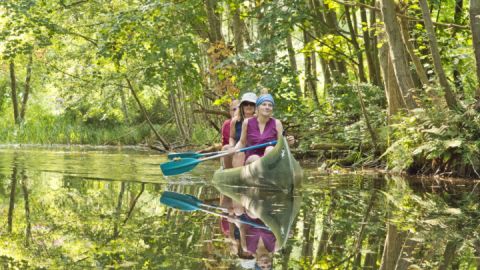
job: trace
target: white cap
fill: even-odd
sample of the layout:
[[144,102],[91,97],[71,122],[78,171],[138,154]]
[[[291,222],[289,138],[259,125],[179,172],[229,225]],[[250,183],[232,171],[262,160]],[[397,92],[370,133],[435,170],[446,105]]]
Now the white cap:
[[243,94],[240,102],[240,106],[243,102],[247,102],[256,103],[257,97],[258,96],[254,93],[252,92],[248,92]]

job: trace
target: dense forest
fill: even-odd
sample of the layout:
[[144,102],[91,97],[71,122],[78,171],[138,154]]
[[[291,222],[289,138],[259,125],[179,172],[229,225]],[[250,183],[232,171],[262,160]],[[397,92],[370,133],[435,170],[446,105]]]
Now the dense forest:
[[80,144],[119,145],[144,143],[166,150],[185,145],[199,146],[219,141],[219,127],[228,114],[226,109],[230,100],[247,91],[269,91],[276,99],[275,116],[283,121],[288,133],[299,139],[296,148],[297,155],[325,159],[328,166],[381,166],[392,170],[413,173],[477,177],[480,164],[480,116],[480,1],[402,0],[276,0],[180,0],[176,1],[126,0],[103,1],[69,0],[8,0],[0,2],[0,143]]

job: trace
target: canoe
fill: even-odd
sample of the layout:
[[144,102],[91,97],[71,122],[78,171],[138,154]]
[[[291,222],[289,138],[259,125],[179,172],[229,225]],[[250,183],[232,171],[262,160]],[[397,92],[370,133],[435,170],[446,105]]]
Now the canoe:
[[214,185],[220,185],[257,187],[269,189],[281,190],[287,193],[293,192],[296,188],[300,186],[303,177],[303,173],[302,169],[291,153],[285,137],[282,137],[277,143],[273,150],[259,160],[242,167],[227,169],[220,169],[215,172],[213,178]]
[[273,190],[269,190],[258,188],[246,187],[238,187],[222,185],[213,185],[217,190],[224,195],[229,197],[233,200],[242,205],[246,210],[259,218],[271,231],[274,235],[276,240],[275,250],[278,250],[285,246],[290,234],[295,218],[299,212],[301,201],[300,194],[286,193]]

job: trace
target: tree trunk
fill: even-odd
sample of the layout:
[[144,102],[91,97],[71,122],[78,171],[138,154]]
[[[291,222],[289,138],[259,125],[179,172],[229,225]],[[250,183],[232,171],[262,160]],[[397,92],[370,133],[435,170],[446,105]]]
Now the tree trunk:
[[378,240],[376,235],[372,235],[368,240],[368,248],[372,251],[365,255],[364,263],[362,269],[365,270],[375,270],[377,269],[377,265],[378,249]]
[[33,61],[33,51],[29,54],[28,65],[27,63],[26,74],[25,83],[23,99],[22,98],[22,103],[20,115],[20,121],[24,121],[25,119],[26,110],[29,96],[31,87],[31,77]]
[[432,54],[434,66],[436,72],[439,79],[440,85],[443,89],[446,101],[449,108],[453,109],[457,107],[457,103],[456,98],[449,84],[442,65],[436,37],[433,27],[433,23],[431,19],[430,14],[426,0],[419,0],[419,4],[420,4],[427,34],[429,38],[430,48]]
[[408,24],[408,20],[404,18],[400,18],[400,27],[404,43],[411,59],[414,65],[419,79],[423,86],[424,85],[428,85],[429,81],[428,80],[427,74],[422,64],[420,59],[415,53],[415,49],[410,39]]
[[390,57],[392,62],[395,76],[397,83],[407,106],[410,109],[417,107],[412,96],[412,92],[414,88],[414,83],[410,73],[409,66],[406,61],[407,57],[398,22],[396,18],[395,5],[394,0],[380,0],[383,19],[387,36],[390,53]]
[[460,242],[456,240],[452,240],[448,241],[443,255],[443,259],[438,269],[441,270],[447,270],[452,263],[455,257],[456,253],[457,250],[460,245]]
[[210,41],[211,43],[215,43],[223,39],[221,32],[221,27],[222,27],[220,18],[220,14],[218,14],[216,10],[217,8],[217,1],[215,0],[204,0],[205,10],[206,10],[209,28],[209,33],[208,31]]
[[358,237],[356,237],[355,249],[354,251],[356,255],[355,256],[353,264],[354,269],[360,269],[362,256],[361,251],[363,243],[365,228],[370,223],[369,221],[372,210],[376,200],[376,190],[372,190],[372,194],[362,219],[360,230],[358,234]]
[[[378,57],[375,53],[372,48],[372,39],[370,35],[370,27],[367,18],[366,8],[362,7],[361,6],[360,11],[361,19],[363,27],[363,37],[368,68],[369,74],[369,79],[370,83],[374,85],[381,86],[380,73],[379,69],[375,66],[375,62],[374,57]],[[360,0],[361,3],[365,4],[365,0]],[[373,12],[372,16],[375,13]]]
[[[312,24],[314,31],[316,40],[320,40],[324,34],[328,31],[328,27],[326,23],[324,14],[320,12],[324,7],[322,3],[318,0],[308,0],[308,4],[310,9],[314,12],[313,25]],[[334,77],[339,73],[337,72],[333,72],[328,65],[327,61],[319,54],[320,65],[321,63],[324,79],[325,89],[326,89],[332,84],[332,80],[336,82],[338,78]],[[325,95],[326,90],[324,92]]]
[[243,23],[240,16],[240,8],[239,3],[235,3],[235,5],[234,10],[231,10],[232,16],[233,21],[232,24],[236,53],[240,53],[244,50],[244,46],[243,29],[244,31]]
[[176,89],[178,90],[174,90],[170,91],[170,106],[174,114],[175,120],[175,122],[179,131],[184,142],[189,139],[189,135],[182,118],[183,118],[182,115],[180,106],[178,104],[176,97],[180,96],[179,95],[178,91],[180,91],[181,90],[177,88],[179,87],[171,87]]
[[298,98],[302,97],[301,87],[300,86],[298,76],[298,69],[296,59],[295,51],[293,45],[291,34],[290,32],[287,33],[286,42],[287,48],[290,64],[291,67],[295,77],[295,92]]
[[479,270],[480,270],[480,238],[479,240],[478,238],[473,241],[474,247],[474,254],[476,258],[475,260],[476,264],[476,269]]
[[[370,11],[370,24],[371,28],[370,32],[371,40],[372,46],[371,44],[371,49],[373,56],[373,60],[376,72],[377,72],[379,81],[379,85],[382,83],[381,72],[379,55],[378,42],[377,38],[374,37],[378,34],[376,34],[376,27],[378,27],[377,20],[377,12]],[[380,4],[375,0],[371,0],[371,6],[375,6]]]
[[345,6],[345,15],[350,33],[351,37],[351,42],[355,51],[357,57],[358,65],[358,73],[360,81],[364,83],[367,82],[365,74],[365,72],[363,64],[363,55],[359,45],[357,41],[358,36],[356,30],[355,32],[354,23],[356,24],[355,16],[353,16],[354,20],[353,22],[352,20],[352,16],[350,13],[350,8],[347,6]]
[[121,211],[122,207],[124,194],[126,185],[126,183],[122,181],[121,184],[120,191],[118,196],[117,205],[115,209],[113,220],[114,224],[113,229],[113,234],[112,238],[115,239],[119,237],[120,232],[119,228]]
[[396,226],[390,223],[387,226],[387,235],[385,241],[381,264],[379,270],[392,270],[396,269],[397,261],[401,252],[404,240],[405,240],[406,234],[405,232],[399,232]]
[[127,215],[123,222],[123,225],[125,225],[130,217],[138,201],[138,200],[143,193],[145,189],[145,183],[141,183],[141,189],[137,195],[132,202],[129,211],[128,210]]
[[14,164],[12,169],[11,182],[11,187],[9,201],[9,207],[7,217],[7,229],[8,233],[12,233],[13,227],[13,216],[15,204],[15,196],[17,181],[17,169],[16,164]]
[[304,222],[303,227],[303,234],[302,253],[301,251],[302,257],[306,260],[308,260],[308,264],[312,263],[313,247],[313,243],[312,234],[314,234],[315,228],[315,220],[316,216],[314,212],[310,212],[314,209],[308,209],[308,206],[303,213],[304,219],[303,217]]
[[[455,60],[457,61],[456,64],[454,60],[453,70],[454,82],[456,89],[458,93],[462,93],[463,91],[463,84],[461,76],[459,69],[460,66],[462,66],[462,60],[458,56]],[[463,14],[463,0],[456,0],[455,10],[454,15],[454,23],[458,25],[462,23],[461,18],[462,20]],[[458,30],[459,29],[455,28],[453,30],[453,38],[456,39],[456,37]]]
[[161,143],[166,150],[170,150],[170,146],[168,142],[161,136],[158,133],[154,127],[152,122],[151,122],[147,112],[143,105],[136,94],[136,93],[129,79],[126,76],[126,80],[129,88],[132,94],[144,116],[151,129],[154,133],[156,137]]
[[360,88],[361,87],[357,84],[356,89],[357,87],[357,94],[361,108],[365,121],[365,123],[370,134],[372,142],[375,152],[375,154],[379,153],[378,144],[378,137],[375,130],[373,128],[370,121],[367,110],[365,106]]
[[477,85],[476,93],[477,99],[480,99],[480,1],[476,0],[470,0],[470,8],[469,13],[471,30],[472,34],[473,42],[473,46],[475,54],[476,63]]
[[20,124],[19,109],[17,97],[17,89],[16,82],[15,67],[14,60],[12,59],[11,58],[9,66],[11,85],[11,96],[13,108],[14,118],[15,124]]
[[30,207],[30,205],[29,196],[27,184],[28,179],[24,169],[23,168],[21,173],[22,177],[22,189],[24,198],[25,218],[26,223],[25,234],[25,245],[28,247],[30,245],[30,241],[32,236],[31,231]]
[[[314,102],[318,109],[319,107],[319,103],[318,98],[316,92],[317,88],[316,87],[316,76],[317,75],[313,74],[314,70],[314,64],[315,58],[311,56],[314,56],[314,52],[306,51],[304,52],[305,74],[305,79],[304,83],[305,87],[305,91],[304,92],[306,96],[311,96],[306,93],[310,93]],[[306,47],[311,40],[311,39],[307,31],[305,30],[303,31],[304,35],[304,43]]]
[[119,93],[120,91],[121,105],[122,112],[124,116],[124,118],[126,123],[130,123],[130,119],[128,111],[127,101],[125,93],[123,86],[119,86],[118,89]]
[[[393,64],[392,65],[390,54],[389,44],[385,42],[382,46],[379,51],[380,65],[383,79],[384,83],[385,94],[387,99],[388,107],[388,117],[394,115],[401,110],[407,108],[405,101],[402,95],[395,76]],[[382,39],[381,35],[378,39]]]

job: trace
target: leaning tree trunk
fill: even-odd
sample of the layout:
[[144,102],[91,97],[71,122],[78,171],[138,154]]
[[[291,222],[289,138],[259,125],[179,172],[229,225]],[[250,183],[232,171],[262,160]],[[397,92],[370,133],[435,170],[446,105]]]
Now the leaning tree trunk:
[[405,18],[400,18],[400,27],[404,43],[405,43],[406,47],[406,48],[415,67],[418,77],[423,85],[428,85],[429,81],[428,80],[427,74],[421,62],[420,58],[416,55],[414,46],[410,40],[410,37],[408,25],[408,20]]
[[400,90],[406,102],[407,107],[410,109],[417,107],[412,96],[412,92],[414,88],[414,83],[410,71],[408,63],[406,62],[407,56],[404,43],[403,42],[399,25],[396,16],[395,5],[394,0],[380,0],[383,19],[388,40],[388,44],[390,49],[390,56],[392,61],[395,77]]
[[[388,117],[392,116],[398,112],[403,109],[407,109],[407,106],[397,82],[394,71],[394,68],[391,60],[390,53],[389,45],[386,41],[379,50],[380,67],[381,69],[384,85],[385,93],[388,105]],[[381,40],[384,38],[380,35],[379,38]]]
[[470,0],[470,9],[469,13],[470,17],[470,23],[472,34],[473,42],[473,46],[475,54],[476,63],[477,85],[476,93],[477,99],[480,99],[480,1],[476,0]]
[[170,150],[170,146],[168,142],[157,132],[150,119],[147,112],[137,95],[130,80],[126,77],[126,80],[129,88],[132,94],[145,118],[151,129],[154,133],[156,137],[161,143],[166,150]]
[[13,108],[14,118],[15,124],[19,124],[20,122],[19,113],[19,109],[17,97],[16,74],[15,76],[15,64],[13,59],[11,59],[10,62],[9,66],[11,85],[11,96]]
[[432,55],[435,70],[439,79],[440,84],[443,89],[446,101],[449,108],[453,109],[457,107],[457,101],[455,96],[449,84],[442,65],[437,41],[430,14],[426,0],[419,0],[419,4],[420,4],[427,34],[429,38],[430,48]]

